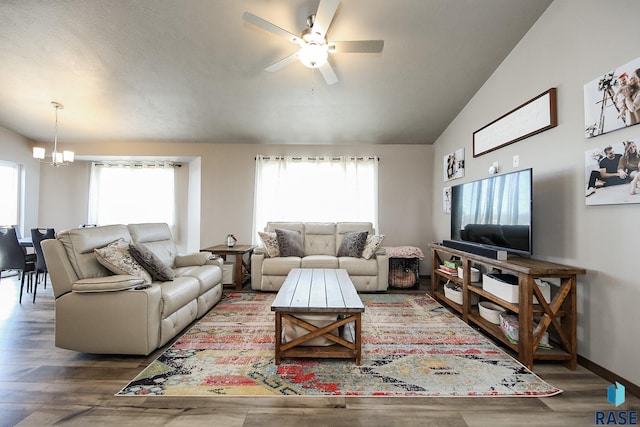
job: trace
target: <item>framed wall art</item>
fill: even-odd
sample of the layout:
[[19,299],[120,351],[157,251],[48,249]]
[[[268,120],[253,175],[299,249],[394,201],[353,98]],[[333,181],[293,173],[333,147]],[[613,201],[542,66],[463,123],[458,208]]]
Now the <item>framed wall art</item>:
[[590,149],[585,152],[585,205],[600,205],[640,203],[640,174],[637,169],[639,155],[640,139],[619,142],[603,147]]
[[443,190],[443,213],[448,214],[452,213],[451,212],[451,188],[450,186],[448,187],[444,187]]
[[476,157],[521,140],[557,126],[557,113],[556,88],[551,88],[476,131],[473,135],[473,156]]
[[464,177],[464,148],[460,148],[454,152],[445,155],[443,159],[443,163],[444,181],[448,181],[454,179]]
[[585,138],[591,138],[612,131],[637,124],[640,120],[640,58],[618,67],[598,78],[584,85]]

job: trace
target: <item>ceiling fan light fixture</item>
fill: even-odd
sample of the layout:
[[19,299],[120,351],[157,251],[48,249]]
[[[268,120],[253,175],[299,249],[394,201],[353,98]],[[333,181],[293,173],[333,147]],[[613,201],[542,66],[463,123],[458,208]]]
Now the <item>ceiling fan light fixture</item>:
[[327,44],[308,43],[301,46],[298,56],[303,65],[309,68],[318,68],[322,66],[327,62],[328,56]]

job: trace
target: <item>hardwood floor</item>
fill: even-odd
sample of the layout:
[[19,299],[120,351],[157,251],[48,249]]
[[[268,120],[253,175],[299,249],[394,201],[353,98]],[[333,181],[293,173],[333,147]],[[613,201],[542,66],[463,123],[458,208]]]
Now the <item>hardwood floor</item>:
[[[39,426],[48,425],[83,426],[137,426],[156,425],[179,426],[307,426],[496,426],[595,426],[595,411],[640,410],[640,399],[627,394],[627,401],[617,408],[607,402],[608,382],[579,365],[577,371],[569,371],[562,364],[546,363],[535,364],[534,371],[548,382],[564,390],[560,395],[546,398],[356,398],[346,397],[326,398],[304,397],[199,398],[185,397],[114,397],[116,393],[165,349],[160,349],[146,357],[88,355],[54,348],[54,304],[50,283],[46,290],[39,284],[36,304],[31,303],[30,294],[18,305],[19,282],[13,277],[0,280],[0,426]],[[406,292],[423,292],[427,285],[422,285],[420,290]]]

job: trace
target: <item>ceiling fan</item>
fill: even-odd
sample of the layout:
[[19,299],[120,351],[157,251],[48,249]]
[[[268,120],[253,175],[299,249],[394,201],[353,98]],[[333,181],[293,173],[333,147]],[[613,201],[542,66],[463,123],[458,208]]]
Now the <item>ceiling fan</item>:
[[316,14],[310,15],[307,19],[307,26],[299,36],[281,28],[249,12],[243,13],[243,19],[248,22],[286,39],[290,42],[299,46],[299,50],[293,54],[269,66],[265,70],[271,72],[275,72],[299,60],[304,65],[310,68],[317,68],[328,85],[337,83],[338,79],[328,60],[328,53],[379,53],[383,50],[384,40],[340,41],[327,41],[326,35],[341,0],[320,0]]

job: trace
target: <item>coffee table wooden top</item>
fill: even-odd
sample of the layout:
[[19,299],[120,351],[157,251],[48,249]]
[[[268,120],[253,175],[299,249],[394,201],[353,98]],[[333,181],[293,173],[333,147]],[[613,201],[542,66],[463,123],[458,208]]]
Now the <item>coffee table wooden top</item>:
[[271,306],[271,311],[276,311],[304,313],[320,313],[324,312],[333,313],[356,313],[365,311],[364,305],[360,299],[354,286],[348,275],[347,271],[343,269],[321,269],[297,268],[291,270],[273,302]]

